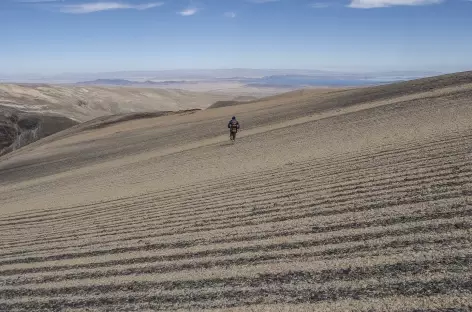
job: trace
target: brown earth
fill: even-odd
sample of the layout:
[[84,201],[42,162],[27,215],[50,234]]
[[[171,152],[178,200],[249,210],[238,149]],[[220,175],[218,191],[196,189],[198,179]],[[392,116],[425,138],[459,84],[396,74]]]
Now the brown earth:
[[[472,73],[468,72],[379,87],[324,92],[306,90],[247,104],[116,123],[38,142],[0,158],[0,311],[151,311],[160,310],[291,311],[471,311],[472,303]],[[226,124],[231,115],[237,116],[243,127],[234,145],[229,142]]]

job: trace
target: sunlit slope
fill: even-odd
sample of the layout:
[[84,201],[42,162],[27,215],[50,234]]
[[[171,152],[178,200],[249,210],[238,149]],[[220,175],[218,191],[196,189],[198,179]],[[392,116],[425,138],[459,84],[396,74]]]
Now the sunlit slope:
[[[1,161],[0,207],[3,214],[0,219],[0,310],[138,311],[205,309],[243,311],[447,311],[470,310],[472,265],[472,105],[472,81],[464,74],[447,77],[457,81],[411,92],[394,92],[386,87],[339,91],[323,94],[312,94],[308,91],[254,103],[185,114],[124,122],[35,145],[33,149],[17,152]],[[225,124],[233,114],[239,118],[243,128],[235,145],[229,143]]]
[[57,114],[81,122],[87,121],[97,117],[117,114],[138,112],[173,111],[192,109],[203,109],[220,100],[229,100],[234,97],[227,95],[217,95],[210,92],[195,92],[183,90],[127,87],[112,87],[36,84],[0,84],[0,110],[9,108],[39,114]]

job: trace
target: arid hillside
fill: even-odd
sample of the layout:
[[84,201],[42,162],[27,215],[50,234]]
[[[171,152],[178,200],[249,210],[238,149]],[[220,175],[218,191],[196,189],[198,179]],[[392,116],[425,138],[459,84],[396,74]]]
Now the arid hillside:
[[97,117],[116,114],[139,112],[172,111],[191,109],[203,109],[220,100],[229,100],[234,98],[229,95],[219,95],[208,92],[197,92],[169,89],[136,88],[130,87],[116,87],[82,86],[35,84],[0,84],[0,108],[14,108],[26,112],[49,114],[56,114],[82,122],[90,120]]
[[[0,155],[4,154],[42,138],[80,123],[95,119],[99,120],[106,119],[110,116],[119,116],[143,113],[158,113],[194,109],[203,109],[220,100],[230,100],[234,97],[227,95],[218,95],[210,93],[175,90],[123,87],[108,87],[88,86],[82,87],[65,85],[29,84],[0,84]],[[12,114],[16,117],[11,119]],[[15,122],[17,118],[20,123]]]
[[[472,71],[385,86],[339,90],[304,90],[239,105],[114,122],[51,136],[0,158],[0,311],[151,311],[166,310],[189,311],[471,311],[472,303]],[[226,124],[234,114],[242,127],[235,144],[230,143]]]

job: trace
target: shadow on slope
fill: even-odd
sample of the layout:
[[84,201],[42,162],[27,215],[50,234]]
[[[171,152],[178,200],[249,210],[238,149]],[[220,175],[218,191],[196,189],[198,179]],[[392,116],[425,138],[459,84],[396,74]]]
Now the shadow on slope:
[[[21,151],[18,152],[24,153],[35,148],[37,146],[49,143],[53,141],[61,139],[75,135],[81,132],[94,130],[108,127],[120,123],[133,120],[155,118],[170,115],[184,115],[191,114],[201,109],[190,109],[192,110],[174,111],[150,112],[128,113],[109,116],[104,116],[96,118],[90,121],[78,124],[78,123],[72,120],[73,124],[68,124],[59,117],[44,116],[44,120],[51,120],[51,122],[46,124],[44,128],[45,133],[48,133],[47,137],[44,135],[27,146],[23,145]],[[16,153],[11,153],[7,155],[0,153],[0,156],[5,155],[0,157],[0,161],[12,157]],[[53,132],[54,129],[63,126],[60,131]],[[51,125],[55,125],[57,127],[52,129]],[[16,151],[14,149],[8,152]],[[0,126],[2,125],[0,120]]]
[[71,130],[75,130],[72,132],[76,133],[80,131],[84,131],[103,128],[119,123],[133,120],[154,118],[163,116],[172,115],[181,115],[190,114],[200,110],[201,109],[190,109],[192,110],[172,111],[149,112],[129,113],[115,115],[99,117],[87,122],[81,124],[77,127]]
[[252,96],[239,96],[231,100],[223,100],[215,102],[214,104],[207,108],[215,108],[232,106],[251,103],[261,100],[260,98]]
[[78,122],[62,116],[55,116],[27,113],[9,109],[5,109],[0,112],[0,156],[14,151],[41,139],[49,136],[78,124]]
[[253,102],[253,101],[244,102],[240,101],[218,101],[211,105],[208,109],[212,109],[216,108],[234,106],[243,104],[247,104]]

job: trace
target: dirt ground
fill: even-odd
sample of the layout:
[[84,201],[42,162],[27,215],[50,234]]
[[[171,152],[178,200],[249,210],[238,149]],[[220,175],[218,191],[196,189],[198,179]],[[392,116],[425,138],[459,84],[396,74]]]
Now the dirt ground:
[[[387,86],[345,90],[306,90],[247,104],[123,122],[100,128],[55,135],[0,158],[0,311],[154,311],[158,310],[273,311],[470,311],[472,299],[472,73],[462,73]],[[234,114],[240,122],[242,129],[234,145],[230,142],[226,124]]]

